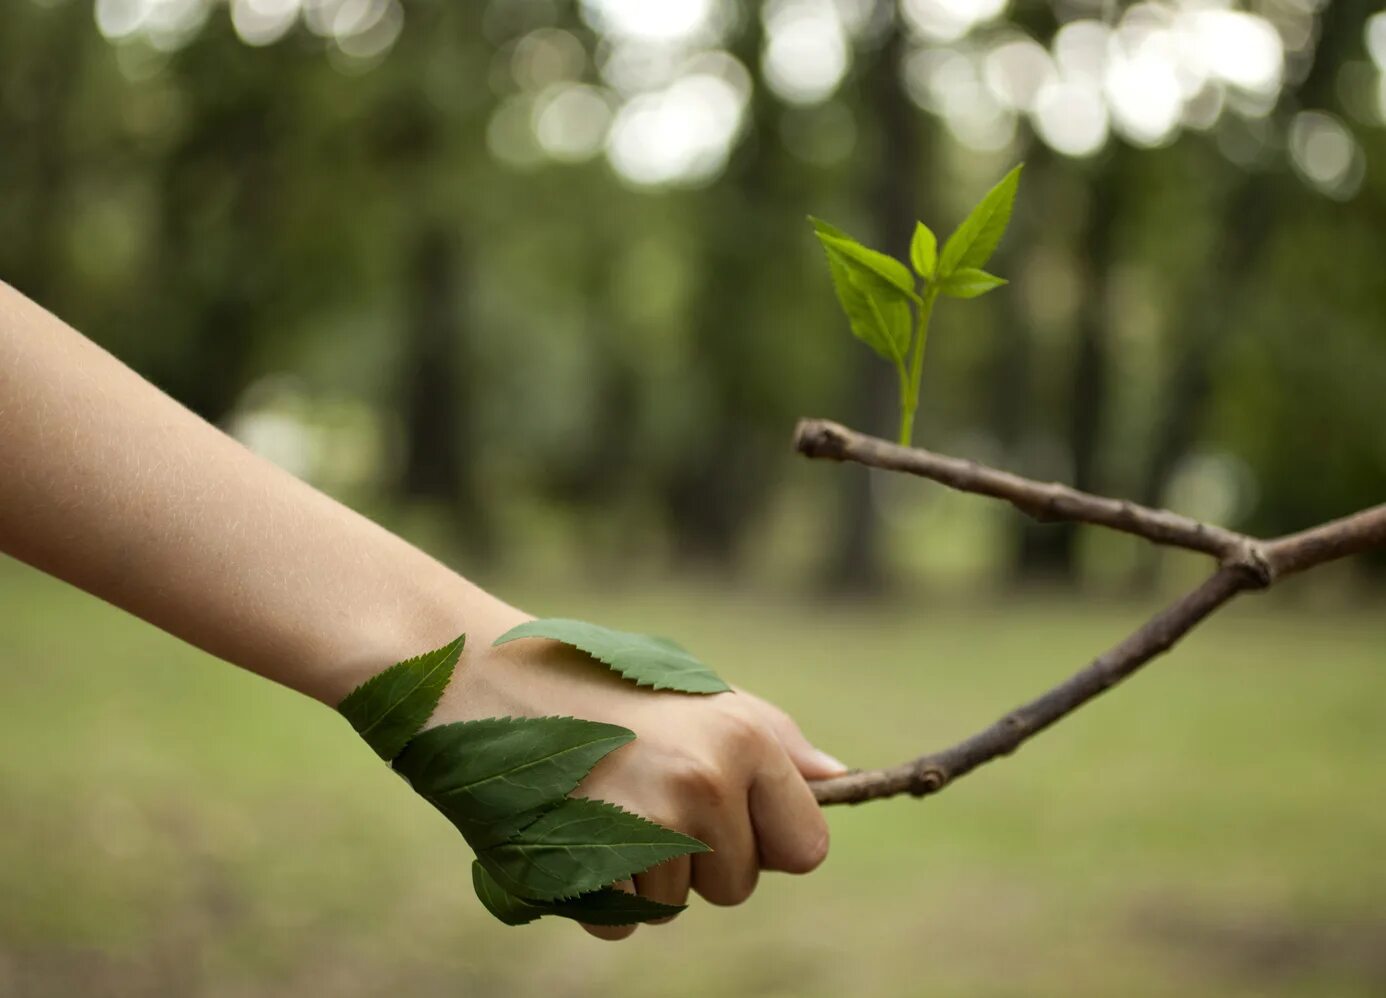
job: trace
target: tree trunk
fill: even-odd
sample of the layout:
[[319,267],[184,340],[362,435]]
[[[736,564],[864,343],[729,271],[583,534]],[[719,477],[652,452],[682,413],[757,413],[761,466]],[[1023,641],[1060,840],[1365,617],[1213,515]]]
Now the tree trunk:
[[[702,196],[701,293],[695,296],[693,337],[696,350],[688,377],[702,380],[710,404],[706,420],[699,423],[698,437],[685,443],[678,463],[664,489],[665,502],[674,520],[675,557],[718,570],[730,569],[738,559],[744,538],[770,490],[772,466],[764,455],[779,444],[765,429],[782,418],[768,403],[764,384],[776,374],[766,371],[755,309],[761,293],[766,261],[792,259],[792,240],[801,237],[798,213],[785,208],[792,167],[777,136],[779,107],[759,78],[752,91],[748,137],[714,187]],[[756,67],[764,35],[758,15],[751,16],[733,52],[747,67]]]
[[422,221],[408,261],[404,351],[399,409],[406,429],[401,488],[408,497],[436,502],[458,517],[459,536],[470,552],[482,557],[489,552],[488,536],[472,470],[473,446],[471,419],[473,386],[468,384],[467,337],[464,300],[465,290],[458,291],[466,265],[460,239],[443,220]]
[[[1110,275],[1115,249],[1115,234],[1122,210],[1121,199],[1129,180],[1126,162],[1136,152],[1120,146],[1091,185],[1080,251],[1088,275],[1076,322],[1073,366],[1070,374],[1067,439],[1073,485],[1083,491],[1098,491],[1101,487],[1102,427],[1108,410],[1110,371]],[[1077,582],[1077,528],[1073,523],[1039,524],[1028,521],[1022,526],[1018,574],[1023,580],[1072,584]]]

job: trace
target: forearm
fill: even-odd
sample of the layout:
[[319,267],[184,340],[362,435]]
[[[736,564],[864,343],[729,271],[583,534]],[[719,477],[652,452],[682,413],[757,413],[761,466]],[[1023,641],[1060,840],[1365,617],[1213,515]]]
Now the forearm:
[[228,661],[330,703],[391,662],[444,643],[465,630],[497,631],[517,614],[422,552],[259,457],[154,388],[107,353],[6,285],[0,284],[0,549],[92,593]]

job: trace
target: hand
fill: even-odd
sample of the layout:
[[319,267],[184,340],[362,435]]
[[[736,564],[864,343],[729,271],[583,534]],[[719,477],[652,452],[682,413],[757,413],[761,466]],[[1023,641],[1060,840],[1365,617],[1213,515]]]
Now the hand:
[[[576,650],[557,642],[529,638],[492,648],[494,637],[527,618],[517,612],[472,628],[458,672],[431,724],[488,717],[566,715],[622,725],[636,732],[636,740],[605,757],[577,789],[576,794],[606,800],[709,844],[711,852],[677,858],[636,876],[625,888],[668,904],[685,904],[691,888],[713,904],[732,905],[745,901],[754,890],[760,869],[806,874],[823,862],[828,850],[828,827],[806,781],[840,775],[846,767],[810,744],[787,713],[746,692],[692,695],[639,689]],[[586,927],[594,936],[619,940],[632,934],[636,926]]]

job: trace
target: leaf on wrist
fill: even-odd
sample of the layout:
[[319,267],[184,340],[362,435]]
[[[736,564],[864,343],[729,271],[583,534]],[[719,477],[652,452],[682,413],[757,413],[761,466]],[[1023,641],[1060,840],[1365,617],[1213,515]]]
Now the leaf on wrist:
[[451,677],[465,642],[464,634],[443,647],[398,663],[364,682],[343,699],[337,708],[379,757],[388,761],[394,758],[427,721],[435,709]]
[[602,757],[636,738],[633,732],[620,726],[566,717],[492,718],[441,725],[416,736],[395,760],[395,770],[407,778],[414,789],[453,822],[475,848],[482,848],[507,838],[566,797]]
[[479,862],[474,861],[472,869],[474,888],[479,899],[491,914],[507,925],[524,925],[546,915],[553,915],[599,925],[623,925],[671,917],[685,910],[686,906],[668,905],[612,888],[603,888],[566,901],[536,901],[519,897],[503,889]]
[[730,687],[709,668],[677,644],[667,639],[616,630],[581,621],[557,618],[530,621],[514,628],[497,638],[494,644],[498,645],[523,638],[546,638],[568,644],[599,660],[638,686],[689,693],[706,694],[730,691]]
[[549,901],[570,899],[620,881],[677,856],[708,851],[708,846],[694,838],[663,827],[606,802],[581,798],[570,798],[545,813],[506,842],[479,850],[478,861],[504,891],[530,900]]
[[[393,762],[394,770],[451,822],[478,854],[473,881],[482,903],[501,921],[517,926],[548,914],[612,926],[668,917],[682,910],[615,890],[609,885],[673,857],[706,850],[705,844],[604,802],[567,796],[603,757],[636,738],[633,732],[621,726],[569,717],[491,718],[446,724],[418,733],[436,708],[461,653],[464,636],[444,647],[397,664],[360,685],[338,707],[377,754]],[[633,681],[662,688],[711,693],[728,689],[712,672],[672,641],[560,620],[531,622],[504,635],[497,643],[529,636],[566,641],[606,661]]]

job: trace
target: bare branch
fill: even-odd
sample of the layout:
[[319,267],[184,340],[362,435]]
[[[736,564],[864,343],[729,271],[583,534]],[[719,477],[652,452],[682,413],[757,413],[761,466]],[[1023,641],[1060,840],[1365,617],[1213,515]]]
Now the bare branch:
[[1277,577],[1303,571],[1323,563],[1386,545],[1386,503],[1343,518],[1281,538],[1264,545],[1264,552],[1273,574]]
[[933,480],[954,489],[1002,499],[1040,521],[1073,521],[1094,524],[1139,536],[1157,544],[1178,547],[1215,556],[1223,563],[1242,565],[1259,577],[1268,575],[1258,544],[1248,536],[1164,510],[1082,492],[1061,484],[1035,481],[968,460],[945,456],[919,448],[907,447],[862,434],[827,420],[802,420],[796,431],[794,448],[807,457],[854,462],[877,468],[904,472]]
[[1041,483],[971,462],[889,443],[823,420],[804,420],[796,430],[795,449],[808,456],[850,461],[926,477],[959,490],[1000,498],[1041,519],[1086,522],[1137,535],[1152,542],[1195,550],[1217,558],[1221,566],[1205,581],[1067,680],[955,746],[889,768],[856,772],[811,784],[819,804],[855,803],[907,793],[917,796],[931,795],[986,762],[1011,753],[1024,742],[1121,681],[1170,648],[1209,615],[1243,591],[1268,587],[1284,576],[1386,544],[1386,503],[1308,530],[1267,542],[1169,512],[1080,492],[1062,485]]

